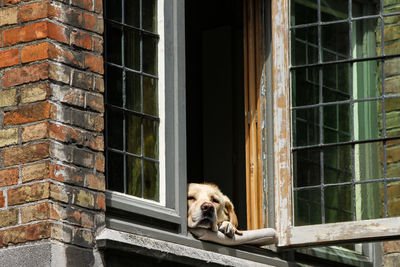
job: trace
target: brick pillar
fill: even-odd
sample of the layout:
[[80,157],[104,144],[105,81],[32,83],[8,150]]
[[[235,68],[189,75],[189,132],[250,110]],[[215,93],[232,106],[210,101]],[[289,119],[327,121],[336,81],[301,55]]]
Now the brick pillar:
[[[48,252],[48,266],[61,266],[69,264],[73,266],[89,266],[98,262],[95,251],[95,232],[104,225],[105,197],[103,117],[104,110],[103,91],[104,93],[102,46],[103,21],[101,0],[66,0],[54,1],[2,0],[0,5],[0,266],[27,266],[21,260],[29,256],[29,263],[33,266],[44,266],[43,257]],[[37,251],[42,257],[41,262],[29,255],[25,251]]]

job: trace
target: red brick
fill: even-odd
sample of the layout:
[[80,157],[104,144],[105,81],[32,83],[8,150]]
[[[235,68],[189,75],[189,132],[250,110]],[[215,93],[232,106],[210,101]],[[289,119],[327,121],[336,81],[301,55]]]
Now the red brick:
[[49,44],[47,43],[39,43],[41,44],[36,44],[23,47],[21,50],[21,62],[24,63],[46,59],[48,58],[48,48]]
[[24,223],[41,220],[48,219],[50,216],[50,207],[49,202],[44,202],[42,203],[36,204],[22,207],[21,210],[21,222]]
[[97,171],[104,172],[105,170],[105,158],[103,153],[97,153],[96,158],[96,169]]
[[103,51],[103,38],[100,36],[93,36],[93,51],[97,52],[98,53],[102,53]]
[[49,97],[50,93],[49,83],[40,83],[38,84],[30,84],[21,88],[21,103],[25,103],[23,104],[30,103],[45,100]]
[[[4,2],[4,6],[15,5],[23,1],[21,0],[5,0]],[[29,2],[31,0],[22,0],[25,2]]]
[[57,24],[51,23],[49,22],[47,26],[48,28],[48,37],[55,40],[59,41],[63,43],[69,44],[69,39],[68,28],[65,26]]
[[50,156],[49,149],[49,143],[38,143],[40,144],[35,144],[12,148],[4,150],[3,161],[4,159],[4,166],[9,166],[36,161],[48,158]]
[[97,204],[96,208],[101,210],[105,210],[106,209],[105,198],[104,194],[99,194],[97,195],[96,204]]
[[0,191],[0,208],[3,208],[5,205],[5,199],[3,193],[3,191]]
[[0,68],[2,68],[12,66],[18,64],[19,64],[19,49],[17,48],[13,49],[11,49],[5,50],[0,52]]
[[37,103],[26,106],[19,107],[18,109],[10,111],[5,113],[4,118],[4,125],[11,125],[9,124],[15,125],[47,119],[50,117],[50,103],[46,102],[40,102],[42,103]]
[[19,172],[18,168],[14,168],[10,169],[0,170],[0,187],[14,185],[18,184]]
[[72,0],[71,3],[72,5],[77,6],[83,9],[85,9],[89,11],[93,11],[93,4],[92,0]]
[[88,50],[91,50],[92,48],[92,40],[91,35],[82,31],[76,31],[71,33],[71,44],[75,45],[76,46],[84,48]]
[[40,163],[26,166],[22,167],[22,181],[23,183],[35,180],[40,180],[45,179],[50,177],[50,166],[49,162],[42,162],[44,163]]
[[35,140],[43,139],[48,138],[48,124],[47,122],[44,122],[36,124],[27,126],[26,126],[22,128],[22,142],[27,142]]
[[102,74],[104,73],[103,64],[103,59],[101,56],[97,56],[92,54],[86,54],[85,57],[85,67],[94,72],[96,72]]
[[21,204],[49,198],[50,192],[50,186],[49,182],[43,182],[45,183],[40,183],[22,186],[23,187],[14,188],[10,189],[7,191],[8,203],[9,206]]
[[49,48],[49,56],[50,58],[63,63],[70,65],[74,65],[80,68],[83,68],[83,55],[80,53],[58,45],[50,45]]
[[96,32],[97,33],[102,34],[103,32],[103,21],[101,18],[96,15],[89,13],[84,13],[83,16],[84,23],[83,28],[87,30]]
[[31,82],[35,82],[41,80],[47,79],[49,75],[49,67],[48,63],[41,63],[33,65],[6,70],[3,76],[2,83],[3,88],[7,88],[13,86]]
[[[75,129],[68,126],[52,124],[50,124],[49,131],[49,137],[62,142],[73,142],[80,139],[81,135],[83,138],[81,131]],[[81,144],[83,143],[79,142],[77,142]]]
[[94,0],[94,11],[97,13],[102,13],[103,9],[102,0]]
[[45,18],[47,17],[48,11],[48,2],[40,2],[36,3],[30,4],[20,7],[20,18],[21,22],[31,21],[40,19]]
[[47,37],[47,23],[45,22],[38,22],[36,23],[20,27],[9,29],[4,30],[3,33],[3,38],[4,46],[7,46],[15,44],[22,42],[26,42],[36,40],[42,39]]
[[87,174],[86,177],[86,182],[85,184],[88,188],[97,190],[102,191],[106,190],[105,189],[105,178],[103,174]]
[[84,178],[82,173],[77,168],[66,166],[56,164],[52,164],[51,167],[51,178],[55,180],[67,183],[69,183],[83,186]]
[[5,227],[14,225],[18,224],[18,209],[11,209],[7,210],[7,209],[5,210],[0,210],[0,227]]

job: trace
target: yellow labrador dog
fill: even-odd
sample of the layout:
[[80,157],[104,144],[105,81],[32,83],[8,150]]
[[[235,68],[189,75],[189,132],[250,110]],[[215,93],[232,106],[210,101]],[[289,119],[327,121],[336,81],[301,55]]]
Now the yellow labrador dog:
[[222,193],[216,185],[207,183],[202,184],[196,183],[190,183],[188,186],[188,228],[208,228],[215,232],[220,231],[229,237],[233,237],[235,233],[241,235],[243,235],[241,231],[237,230],[238,223],[236,214],[235,214],[233,205],[227,196]]

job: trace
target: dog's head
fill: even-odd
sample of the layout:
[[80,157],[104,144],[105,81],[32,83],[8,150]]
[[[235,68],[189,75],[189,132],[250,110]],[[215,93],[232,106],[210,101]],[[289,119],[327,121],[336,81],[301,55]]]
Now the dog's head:
[[234,211],[234,207],[229,198],[222,194],[218,187],[213,184],[204,184],[192,183],[188,185],[188,227],[193,228],[199,227],[202,228],[209,228],[213,231],[218,231],[218,225],[224,221],[230,221],[236,228],[238,224],[236,215]]

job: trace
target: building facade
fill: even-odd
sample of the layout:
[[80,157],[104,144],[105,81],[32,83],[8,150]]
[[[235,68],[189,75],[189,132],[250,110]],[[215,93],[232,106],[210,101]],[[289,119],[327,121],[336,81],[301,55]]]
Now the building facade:
[[[272,0],[199,1],[163,0],[0,0],[0,266],[199,266],[211,264],[218,266],[398,266],[400,256],[400,162],[400,2],[396,0]],[[187,230],[187,182],[214,182],[233,200],[241,229],[274,228],[280,237],[277,244],[263,247],[245,246],[229,247],[196,239]]]

